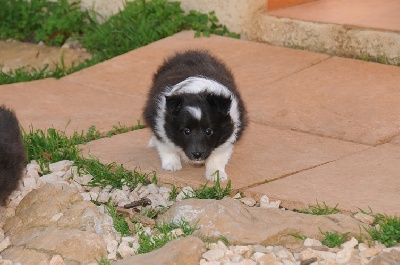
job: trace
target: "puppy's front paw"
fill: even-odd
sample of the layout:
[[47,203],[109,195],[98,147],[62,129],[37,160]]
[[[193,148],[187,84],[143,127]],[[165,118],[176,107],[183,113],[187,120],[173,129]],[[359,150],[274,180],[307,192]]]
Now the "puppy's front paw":
[[167,155],[162,158],[162,169],[169,171],[177,171],[182,169],[180,158],[178,155]]
[[215,182],[219,177],[219,181],[223,182],[227,180],[228,178],[228,177],[225,171],[221,170],[217,170],[213,172],[206,171],[206,176],[205,174],[206,179]]

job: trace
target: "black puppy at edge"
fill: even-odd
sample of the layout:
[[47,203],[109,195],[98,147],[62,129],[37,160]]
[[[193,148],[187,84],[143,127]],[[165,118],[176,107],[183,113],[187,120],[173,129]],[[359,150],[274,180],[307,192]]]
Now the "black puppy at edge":
[[232,73],[222,61],[216,58],[206,51],[191,50],[175,54],[166,60],[159,68],[153,77],[153,82],[143,114],[146,124],[151,128],[153,135],[148,146],[157,148],[164,170],[174,171],[182,169],[181,160],[197,164],[205,163],[206,168],[205,177],[209,180],[216,180],[216,171],[219,171],[219,178],[223,181],[228,178],[225,167],[233,151],[234,144],[240,138],[247,123],[245,106],[237,89]]
[[6,205],[8,196],[18,187],[18,183],[22,176],[26,161],[26,157],[25,148],[23,144],[21,133],[18,120],[14,112],[8,109],[4,105],[0,107],[0,205]]

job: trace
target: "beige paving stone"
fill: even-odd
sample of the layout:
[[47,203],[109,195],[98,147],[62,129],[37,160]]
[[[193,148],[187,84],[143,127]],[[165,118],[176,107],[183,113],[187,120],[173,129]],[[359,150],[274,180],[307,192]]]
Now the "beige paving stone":
[[141,116],[141,110],[144,102],[144,98],[139,96],[123,95],[100,90],[77,84],[73,84],[53,79],[46,79],[44,80],[0,86],[0,105],[5,104],[15,110],[21,124],[25,130],[29,131],[29,127],[32,123],[33,129],[41,129],[54,128],[62,130],[66,128],[66,132],[70,134],[75,130],[86,130],[93,125],[102,132],[108,131],[120,123],[127,126],[136,125]]
[[383,2],[379,0],[356,0],[348,1],[326,0],[321,0],[299,5],[298,5],[273,11],[267,13],[280,17],[286,17],[299,19],[309,21],[313,21],[327,23],[331,23],[359,27],[372,28],[395,31],[400,32],[400,17],[397,15],[400,8],[400,3],[396,0],[386,0]]
[[258,83],[265,89],[259,89],[250,96],[245,97],[246,101],[251,103],[248,107],[252,120],[280,128],[291,129],[334,138],[371,145],[377,145],[387,142],[400,133],[400,107],[399,100],[400,68],[398,67],[365,62],[356,60],[333,57],[309,68],[273,83]]
[[[289,131],[283,131],[257,124],[251,123],[246,133],[236,147],[233,155],[227,167],[227,173],[232,182],[233,188],[241,188],[246,187],[280,177],[338,159],[352,153],[364,150],[367,146]],[[156,171],[158,176],[165,182],[172,182],[181,185],[191,184],[195,185],[204,184],[206,181],[203,175],[205,171],[204,167],[194,166],[183,164],[183,170],[175,172],[169,172],[161,170],[161,162],[155,149],[147,147],[151,132],[147,129],[137,131],[91,142],[84,146],[84,153],[90,153],[105,163],[115,162],[131,169],[139,168],[144,172]]]
[[99,87],[119,93],[146,96],[151,84],[152,76],[164,59],[175,52],[190,49],[206,49],[225,61],[235,75],[241,91],[248,93],[260,89],[260,85],[286,76],[330,57],[326,55],[272,46],[265,44],[218,36],[194,38],[194,31],[185,31],[137,49],[94,66],[62,78],[63,81]]
[[255,196],[268,195],[270,198],[282,200],[282,206],[292,208],[305,207],[309,204],[315,205],[317,199],[320,204],[325,202],[332,207],[339,203],[338,208],[354,212],[359,211],[357,207],[368,211],[370,206],[375,213],[400,214],[400,179],[399,175],[400,169],[400,146],[391,144],[386,144],[377,147],[373,147],[345,157],[336,161],[269,183],[254,187],[246,191],[245,194]]

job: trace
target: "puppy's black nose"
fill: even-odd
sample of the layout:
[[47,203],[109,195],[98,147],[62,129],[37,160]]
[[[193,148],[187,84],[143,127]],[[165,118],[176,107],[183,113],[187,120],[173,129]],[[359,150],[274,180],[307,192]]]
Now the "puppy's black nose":
[[194,159],[200,159],[203,154],[203,152],[193,152],[192,154]]

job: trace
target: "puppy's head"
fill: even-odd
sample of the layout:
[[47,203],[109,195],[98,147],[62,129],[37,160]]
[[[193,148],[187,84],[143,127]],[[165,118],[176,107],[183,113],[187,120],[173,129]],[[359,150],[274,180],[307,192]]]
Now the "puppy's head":
[[229,113],[232,99],[221,96],[207,93],[200,93],[198,94],[183,94],[166,96],[165,130],[168,137],[176,145],[180,147],[191,161],[200,163],[205,161],[214,149],[226,142],[228,138],[232,135],[234,128],[233,122]]

